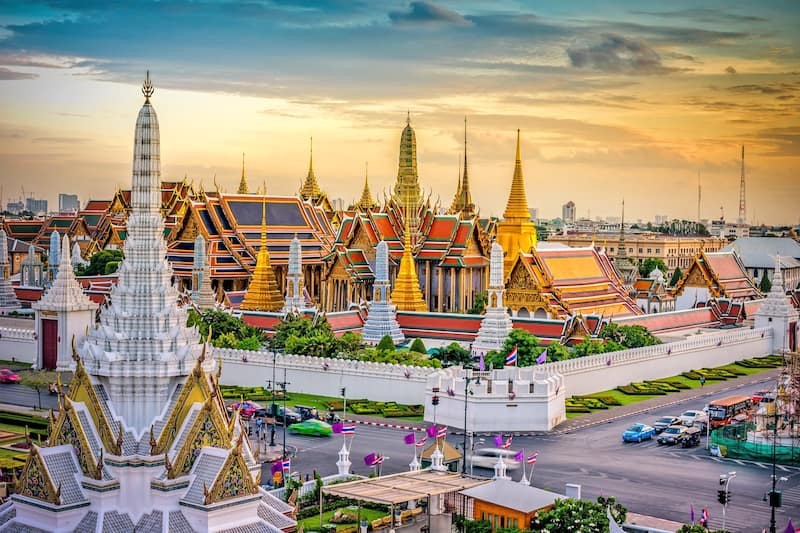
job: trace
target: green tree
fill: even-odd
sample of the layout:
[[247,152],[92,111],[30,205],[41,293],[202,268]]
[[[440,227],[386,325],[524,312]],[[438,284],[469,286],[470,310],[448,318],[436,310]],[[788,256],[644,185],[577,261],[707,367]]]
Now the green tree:
[[377,351],[382,352],[392,352],[396,351],[394,342],[390,335],[386,335],[382,337],[377,346]]
[[260,343],[266,340],[263,331],[256,327],[247,324],[241,319],[223,311],[213,310],[208,310],[200,314],[194,310],[190,310],[187,319],[187,326],[197,326],[203,339],[207,336],[210,328],[212,333],[212,343],[217,346],[214,342],[221,336],[227,334],[232,334],[234,341],[234,346],[238,341],[251,337],[256,337]]
[[410,347],[410,351],[419,353],[424,354],[428,352],[423,341],[419,338],[415,338]]
[[108,267],[108,263],[116,263],[117,268],[123,257],[123,251],[116,249],[108,249],[93,254],[89,260],[89,264],[85,266],[77,266],[74,273],[79,276],[86,276],[108,274],[112,273],[116,271],[116,267]]
[[640,264],[638,269],[640,277],[645,278],[656,268],[660,269],[663,273],[667,272],[667,267],[663,260],[656,258],[647,258]]
[[577,344],[572,347],[572,353],[573,357],[582,357],[604,353],[605,353],[604,341],[592,339],[587,337],[582,342]]
[[[313,320],[303,315],[291,314],[275,326],[275,333],[270,342],[270,346],[273,350],[306,355],[321,356],[335,356],[340,345],[334,334],[329,323],[324,317],[317,317]],[[288,341],[294,336],[291,348]]]
[[364,348],[364,343],[361,334],[356,332],[345,332],[338,340],[338,350],[348,356],[355,354]]
[[600,338],[608,341],[612,341],[626,348],[636,348],[646,346],[661,344],[663,342],[653,335],[646,327],[638,325],[629,326],[621,325],[611,322],[604,326],[600,334]]
[[473,360],[472,356],[469,350],[463,348],[459,343],[454,342],[446,346],[440,348],[438,355],[432,356],[441,361],[442,366],[450,366],[457,365],[466,366],[472,364]]
[[248,350],[255,351],[260,349],[262,344],[261,340],[255,336],[251,336],[240,340],[236,343],[236,348],[240,350]]
[[108,261],[105,265],[104,269],[103,270],[103,274],[108,275],[115,273],[118,270],[120,263],[119,261]]
[[485,291],[481,291],[474,296],[472,307],[469,308],[467,312],[469,314],[476,314],[474,315],[482,314],[484,311],[488,301],[488,292],[484,290]]
[[770,280],[767,275],[767,270],[765,269],[759,284],[759,289],[763,295],[769,293],[772,287],[772,284]]
[[626,509],[621,505],[617,503],[614,497],[605,498],[599,497],[596,503],[591,501],[570,499],[556,500],[554,507],[547,511],[541,513],[532,521],[533,531],[546,531],[550,533],[592,533],[609,530],[609,522],[607,516],[607,508],[611,508],[611,513],[618,525],[624,523],[627,515]]
[[675,271],[674,271],[669,283],[670,286],[676,286],[679,280],[682,278],[683,274],[680,268],[676,267]]
[[218,336],[212,340],[212,345],[218,348],[236,348],[239,341],[236,337],[232,332],[228,332],[222,334]]
[[516,347],[518,351],[517,360],[517,366],[529,366],[535,363],[535,359],[545,349],[539,346],[540,342],[538,338],[525,330],[521,329],[515,328],[509,334],[504,343],[502,352],[503,356],[503,361],[500,367],[505,363],[504,357]]
[[685,524],[678,529],[676,533],[725,533],[725,530],[716,530],[712,531],[699,524]]
[[464,523],[464,527],[463,531],[466,533],[492,533],[492,527],[491,523],[487,520],[476,521],[474,520],[466,520]]

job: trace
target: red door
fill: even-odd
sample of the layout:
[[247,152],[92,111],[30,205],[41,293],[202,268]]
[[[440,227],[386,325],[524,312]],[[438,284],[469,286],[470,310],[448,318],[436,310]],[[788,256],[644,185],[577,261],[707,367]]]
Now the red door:
[[42,345],[42,364],[44,369],[52,370],[56,368],[57,360],[58,338],[58,321],[51,319],[41,319]]

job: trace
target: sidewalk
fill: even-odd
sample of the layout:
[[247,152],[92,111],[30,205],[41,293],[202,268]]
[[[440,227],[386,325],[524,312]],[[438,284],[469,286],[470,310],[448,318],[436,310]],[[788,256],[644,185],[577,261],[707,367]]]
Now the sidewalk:
[[49,418],[49,410],[45,409],[41,410],[36,409],[36,410],[30,407],[12,404],[0,403],[0,410],[9,411],[29,415],[34,415],[39,416],[43,418]]
[[586,414],[570,419],[556,427],[550,434],[567,434],[588,427],[609,422],[623,417],[673,405],[689,400],[698,399],[698,409],[707,403],[706,399],[746,385],[775,381],[782,370],[780,367],[755,374],[718,382],[708,383],[703,387],[695,389],[683,390],[636,403],[615,407]]

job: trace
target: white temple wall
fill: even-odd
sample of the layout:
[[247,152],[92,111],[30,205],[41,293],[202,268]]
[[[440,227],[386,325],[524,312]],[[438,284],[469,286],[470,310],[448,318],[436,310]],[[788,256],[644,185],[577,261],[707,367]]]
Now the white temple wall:
[[676,375],[693,369],[726,365],[744,358],[772,354],[772,328],[738,329],[730,331],[701,335],[688,340],[615,352],[544,364],[543,368],[557,372],[564,376],[568,396],[590,394],[610,389],[637,381],[657,379]]
[[676,297],[676,303],[675,310],[683,310],[690,309],[698,302],[707,302],[711,297],[710,293],[707,287],[698,287],[686,286],[682,293]]
[[[341,388],[346,386],[348,398],[366,398],[376,401],[395,401],[402,404],[422,404],[425,397],[425,385],[428,375],[437,370],[432,368],[328,358],[322,358],[290,354],[286,355],[278,354],[275,360],[275,381],[284,382],[284,368],[286,372],[287,391],[339,397]],[[214,353],[222,362],[221,384],[267,387],[267,380],[273,380],[273,352],[250,351],[230,349],[215,349]]]
[[37,357],[37,336],[34,329],[30,329],[10,328],[0,327],[0,359],[10,361],[14,360],[26,363],[35,364]]

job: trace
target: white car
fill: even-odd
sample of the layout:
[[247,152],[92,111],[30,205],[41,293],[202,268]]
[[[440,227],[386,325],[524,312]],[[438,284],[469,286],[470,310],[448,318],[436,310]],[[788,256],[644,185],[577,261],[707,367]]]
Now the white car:
[[483,448],[475,451],[471,458],[471,463],[474,468],[478,468],[493,469],[499,458],[502,455],[508,471],[519,469],[521,464],[513,458],[517,453],[517,451],[497,448]]
[[698,410],[689,410],[682,413],[679,417],[683,425],[691,427],[695,425],[702,427],[708,423],[708,417],[706,413],[702,411]]

